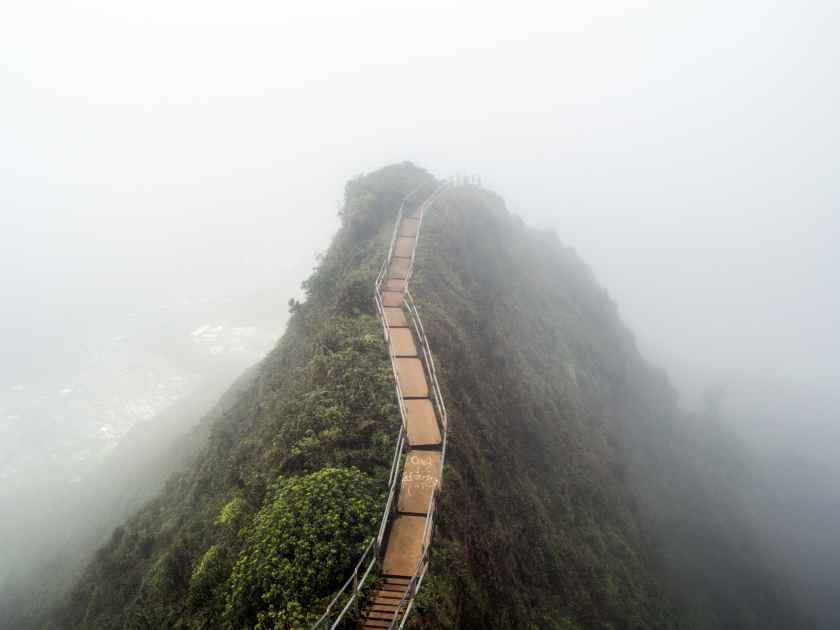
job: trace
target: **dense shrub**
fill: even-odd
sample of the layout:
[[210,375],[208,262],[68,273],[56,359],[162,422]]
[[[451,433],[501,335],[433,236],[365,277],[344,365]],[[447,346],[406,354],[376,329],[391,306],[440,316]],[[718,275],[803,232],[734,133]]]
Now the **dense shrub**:
[[234,567],[228,583],[225,617],[237,627],[254,624],[256,628],[303,628],[306,620],[303,612],[324,593],[337,586],[350,570],[374,531],[380,514],[377,490],[381,488],[373,479],[356,469],[327,468],[304,476],[278,479],[273,495],[258,513],[246,534],[247,542]]

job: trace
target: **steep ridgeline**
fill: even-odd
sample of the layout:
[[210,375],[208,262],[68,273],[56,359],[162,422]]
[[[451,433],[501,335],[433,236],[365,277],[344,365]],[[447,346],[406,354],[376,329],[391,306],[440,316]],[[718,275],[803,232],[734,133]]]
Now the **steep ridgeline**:
[[[643,361],[610,300],[578,257],[552,234],[526,228],[494,194],[474,186],[448,187],[433,199],[434,211],[424,213],[423,203],[439,185],[426,171],[401,163],[353,180],[347,186],[340,231],[305,286],[306,300],[289,304],[292,314],[286,334],[219,419],[195,461],[170,480],[162,493],[121,527],[96,554],[66,600],[50,615],[49,628],[136,628],[309,629],[332,604],[325,628],[347,607],[338,627],[391,627],[393,622],[417,629],[805,628],[774,560],[748,525],[738,483],[749,471],[735,441],[717,424],[681,413],[666,378]],[[399,359],[419,360],[428,392],[408,392],[415,385]],[[412,238],[396,215],[407,194],[416,191],[403,206],[403,219],[422,216],[422,238]],[[371,293],[389,247],[392,252],[382,283],[381,323]],[[400,543],[401,521],[423,522],[422,535]],[[427,339],[434,351],[440,404],[424,353]],[[411,291],[401,284],[400,272],[411,276]]]

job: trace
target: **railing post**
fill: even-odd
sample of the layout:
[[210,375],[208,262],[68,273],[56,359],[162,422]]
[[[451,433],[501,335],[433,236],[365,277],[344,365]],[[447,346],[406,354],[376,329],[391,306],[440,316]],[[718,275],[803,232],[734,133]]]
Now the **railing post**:
[[353,589],[354,611],[358,617],[359,611],[359,601],[358,594],[359,590],[358,577],[358,571],[354,569],[353,578]]

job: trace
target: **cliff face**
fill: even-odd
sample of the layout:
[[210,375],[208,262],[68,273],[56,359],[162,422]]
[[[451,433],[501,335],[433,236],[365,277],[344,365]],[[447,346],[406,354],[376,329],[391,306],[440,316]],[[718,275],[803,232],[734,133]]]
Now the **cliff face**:
[[[553,235],[527,229],[493,193],[460,187],[445,194],[423,224],[412,286],[436,359],[450,415],[449,452],[431,568],[411,624],[418,628],[794,628],[801,625],[785,589],[746,525],[736,496],[740,456],[722,431],[681,415],[665,378],[643,362],[610,301],[580,260]],[[376,528],[399,420],[390,369],[373,308],[372,290],[401,198],[416,185],[433,180],[424,170],[402,163],[348,183],[340,233],[305,285],[307,300],[290,304],[292,315],[285,337],[213,422],[210,438],[189,466],[171,479],[163,493],[115,532],[50,620],[54,628],[303,628],[314,621]]]

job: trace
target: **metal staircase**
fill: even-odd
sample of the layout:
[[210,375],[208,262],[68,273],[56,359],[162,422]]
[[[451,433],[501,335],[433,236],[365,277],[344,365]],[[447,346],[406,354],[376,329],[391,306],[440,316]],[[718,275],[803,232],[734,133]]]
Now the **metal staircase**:
[[[428,185],[420,186],[405,196],[399,209],[388,253],[376,281],[374,294],[377,311],[388,346],[402,422],[389,475],[389,491],[378,534],[369,543],[349,578],[311,630],[357,627],[367,629],[396,629],[404,626],[428,567],[430,545],[446,453],[447,417],[428,340],[409,288],[416,248],[425,214],[446,188],[475,180],[457,178],[446,182],[429,192]],[[413,211],[411,205],[425,190],[428,196]]]

